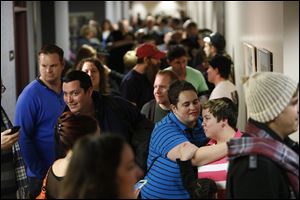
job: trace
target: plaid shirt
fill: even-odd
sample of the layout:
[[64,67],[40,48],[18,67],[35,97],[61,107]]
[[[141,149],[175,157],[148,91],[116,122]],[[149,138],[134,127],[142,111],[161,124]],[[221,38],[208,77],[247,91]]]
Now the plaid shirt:
[[[16,142],[12,147],[13,162],[15,166],[15,174],[17,186],[16,197],[19,199],[25,199],[29,197],[28,181],[23,160],[21,156],[20,149],[18,142]],[[12,124],[9,119],[7,115],[2,106],[1,107],[1,116],[2,122],[1,126],[4,126],[5,130],[8,129],[12,128]],[[2,173],[1,176],[2,178]]]
[[253,137],[244,137],[237,139],[231,139],[228,143],[228,156],[231,160],[241,156],[252,154],[256,154],[265,156],[273,161],[283,168],[286,172],[290,185],[292,188],[291,193],[291,197],[299,196],[299,155],[285,144],[278,141],[272,138],[265,130],[261,129],[253,124],[254,123],[249,122],[246,128],[246,132]]

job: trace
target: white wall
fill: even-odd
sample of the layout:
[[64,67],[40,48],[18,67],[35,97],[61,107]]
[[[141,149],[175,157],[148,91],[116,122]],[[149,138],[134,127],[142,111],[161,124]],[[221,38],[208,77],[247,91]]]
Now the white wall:
[[[297,8],[292,2],[244,2],[240,1],[236,2],[230,1],[225,1],[225,32],[227,43],[227,50],[229,54],[234,56],[236,80],[238,90],[240,97],[239,119],[238,122],[239,127],[243,130],[246,120],[244,97],[244,92],[240,80],[244,73],[244,65],[243,61],[244,57],[243,52],[242,43],[247,42],[257,47],[262,47],[267,49],[273,53],[273,67],[274,71],[283,73],[289,75],[294,74],[290,76],[299,82],[299,46],[297,46],[299,42],[299,2]],[[299,136],[297,132],[291,136],[299,142]],[[283,58],[289,53],[288,61]],[[291,35],[290,39],[286,41],[287,35]],[[298,13],[298,16],[291,13]],[[290,45],[291,42],[294,45]],[[295,51],[292,54],[291,51]]]
[[152,16],[154,16],[158,14],[163,14],[168,15],[179,18],[180,16],[179,11],[180,9],[186,11],[186,2],[184,1],[132,1],[132,5],[131,12],[133,16],[137,16],[137,13],[140,13],[142,19],[145,19],[148,14],[152,14]]
[[[283,73],[289,76],[299,83],[299,2],[293,1],[295,2],[284,2],[283,4],[284,8],[284,21],[283,40],[284,38],[283,47],[284,51],[283,52]],[[298,141],[299,141],[299,128],[298,131],[292,135],[292,138]]]
[[294,1],[296,2],[284,2],[284,31],[283,35],[284,39],[283,46],[284,50],[283,59],[284,68],[283,69],[284,74],[285,74],[291,77],[296,81],[299,81],[299,2]]
[[57,45],[63,49],[64,53],[64,57],[68,60],[70,59],[70,42],[69,37],[70,39],[69,24],[69,9],[68,2],[66,1],[55,1],[55,31],[56,45]]
[[27,27],[28,35],[27,33],[28,39],[28,47],[29,67],[29,82],[30,82],[36,78],[39,73],[37,59],[38,50],[41,48],[41,25],[40,18],[41,20],[40,11],[40,1],[28,1],[26,2],[27,12],[27,23],[28,29]]
[[27,27],[28,32],[27,36],[28,46],[28,52],[29,70],[29,81],[31,81],[35,79],[37,72],[35,65],[36,67],[36,57],[34,53],[30,53],[33,52],[35,52],[35,41],[34,43],[35,37],[34,20],[32,20],[34,16],[34,2],[27,2],[27,6],[26,4],[27,10],[27,16],[26,14],[27,20]]
[[110,20],[113,23],[117,23],[121,18],[121,9],[120,4],[121,6],[121,1],[106,1],[105,4],[105,18]]
[[207,28],[213,31],[213,32],[217,31],[219,32],[221,31],[217,30],[217,14],[214,9],[215,6],[217,2],[211,1],[187,1],[187,12],[190,17],[197,23],[199,29],[200,28]]
[[105,1],[105,18],[110,20],[113,23],[117,24],[120,20],[125,19],[129,19],[129,2],[127,1]]
[[[299,83],[299,2],[269,2],[271,1],[257,2],[241,1],[237,2],[231,1],[225,1],[225,34],[227,42],[227,52],[233,57],[235,66],[236,81],[240,99],[239,117],[238,126],[243,130],[246,122],[245,107],[243,89],[239,79],[245,74],[244,70],[242,42],[248,42],[257,47],[264,47],[273,53],[273,57],[274,71],[281,72],[291,77]],[[13,119],[15,110],[16,98],[16,91],[15,60],[9,61],[9,51],[14,49],[13,5],[12,1],[1,1],[1,75],[7,90],[1,100],[1,104],[6,110],[10,118]],[[56,37],[68,38],[67,33],[68,21],[67,13],[66,2],[56,2],[56,13],[63,18],[61,25],[56,26]],[[143,12],[146,16],[147,12],[160,11],[157,7],[161,3],[152,1],[144,1],[145,10]],[[29,26],[37,27],[36,31],[40,29],[39,18],[39,9],[36,17],[36,13],[32,19],[38,21],[28,22]],[[36,33],[33,37],[33,41],[37,42],[36,46],[39,48],[40,40],[40,35]],[[68,39],[62,40],[60,45],[68,53],[68,45],[63,42],[70,41]],[[186,2],[176,2],[179,8],[186,10]],[[291,136],[299,142],[299,131]],[[32,7],[28,6],[28,11],[38,9],[37,4]],[[134,7],[138,2],[132,1]],[[32,36],[29,36],[29,42],[32,41]],[[206,18],[202,23],[208,23]],[[28,49],[34,49],[30,44]],[[174,15],[179,14],[175,10]],[[60,31],[59,27],[65,27]],[[32,56],[32,50],[28,52]],[[57,17],[58,23],[61,18]],[[28,34],[33,34],[30,30]],[[56,39],[59,43],[61,39]],[[30,65],[34,62],[32,59]],[[30,78],[32,80],[32,71]],[[113,10],[110,14],[114,14]]]
[[13,3],[12,1],[1,1],[1,75],[3,83],[7,89],[1,98],[1,105],[6,111],[11,121],[13,122],[15,112],[16,98],[16,85],[15,64],[15,58],[11,62],[9,59],[9,51],[13,51],[15,53],[14,29],[14,24]]

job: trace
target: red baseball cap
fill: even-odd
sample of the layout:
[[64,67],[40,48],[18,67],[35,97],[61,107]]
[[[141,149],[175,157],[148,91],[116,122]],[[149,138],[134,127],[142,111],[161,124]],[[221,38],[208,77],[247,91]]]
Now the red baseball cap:
[[150,57],[157,59],[161,59],[166,56],[166,53],[163,52],[158,50],[156,46],[148,43],[145,43],[141,45],[137,48],[136,52],[136,56],[139,58]]

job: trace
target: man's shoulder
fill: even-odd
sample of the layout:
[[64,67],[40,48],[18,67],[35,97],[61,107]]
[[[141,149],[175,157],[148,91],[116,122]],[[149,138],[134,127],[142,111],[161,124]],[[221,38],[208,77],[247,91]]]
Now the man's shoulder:
[[29,90],[34,90],[36,88],[40,88],[42,86],[40,82],[39,84],[39,81],[35,79],[35,80],[32,81],[26,85],[22,92],[25,92]]
[[137,84],[143,77],[143,75],[138,73],[133,70],[129,71],[123,78],[121,84],[121,90],[124,86],[128,86],[135,87],[139,86],[139,84]]
[[99,94],[100,96],[99,101],[100,99],[100,104],[105,108],[109,107],[113,109],[119,110],[119,111],[131,109],[129,110],[136,110],[137,108],[130,102],[126,99],[120,96],[110,95],[105,95]]
[[[231,164],[237,166],[237,168],[243,171],[246,169],[253,170],[255,169],[261,171],[279,171],[281,170],[279,165],[277,164],[269,158],[263,155],[251,154],[246,154],[248,155],[244,155],[234,158],[236,159],[229,159],[231,160]],[[249,137],[247,136],[242,136],[245,137]]]
[[170,66],[164,69],[162,70],[164,71],[168,70],[172,70],[172,66]]
[[230,81],[228,80],[224,80],[226,81],[222,81],[219,85],[220,85],[220,88],[225,89],[227,89],[236,90],[236,86]]
[[149,109],[151,106],[156,105],[156,101],[157,100],[153,99],[144,104],[144,107],[143,105],[142,110],[149,110]]
[[170,118],[170,114],[167,115],[161,120],[155,124],[155,130],[159,132],[162,131],[164,131],[171,132],[175,130],[179,130],[180,129],[174,121]]
[[25,97],[30,96],[32,98],[42,95],[43,89],[42,91],[43,85],[36,80],[34,80],[32,81],[26,86],[25,87],[21,93],[20,96],[24,98],[27,98]]
[[191,73],[189,74],[194,75],[201,76],[202,78],[203,75],[200,71],[189,66],[186,66],[187,73]]
[[131,70],[124,76],[123,81],[126,80],[136,79],[141,76],[143,75],[139,73],[132,69],[133,70]]
[[130,104],[130,102],[124,98],[120,96],[112,95],[101,95],[101,99],[102,99],[106,100],[104,101],[108,103],[113,103],[118,102],[124,104]]

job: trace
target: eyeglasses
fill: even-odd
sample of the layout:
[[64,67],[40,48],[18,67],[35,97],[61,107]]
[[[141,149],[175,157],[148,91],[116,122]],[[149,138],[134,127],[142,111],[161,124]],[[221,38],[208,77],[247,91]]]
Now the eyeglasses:
[[6,90],[6,88],[3,84],[1,87],[1,93],[4,93]]

